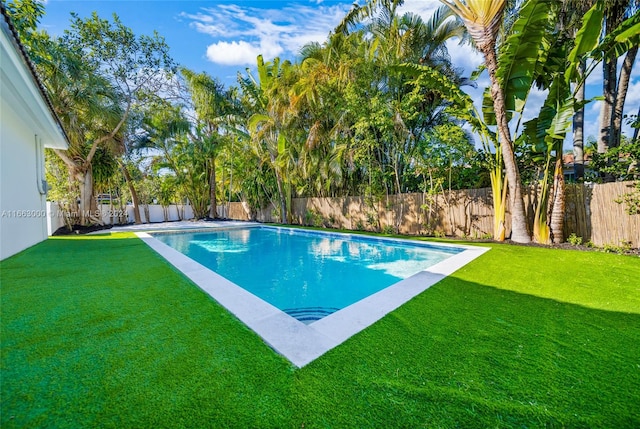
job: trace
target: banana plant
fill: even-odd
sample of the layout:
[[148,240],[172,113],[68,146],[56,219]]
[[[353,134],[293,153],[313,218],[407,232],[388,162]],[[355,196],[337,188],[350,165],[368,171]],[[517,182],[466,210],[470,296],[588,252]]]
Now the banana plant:
[[[536,203],[532,229],[534,241],[545,244],[563,241],[564,193],[564,181],[562,159],[563,143],[575,112],[589,101],[577,104],[570,85],[587,76],[577,73],[577,66],[587,52],[593,49],[597,43],[597,38],[593,38],[594,28],[600,28],[602,16],[602,6],[599,2],[585,16],[582,27],[578,32],[572,51],[567,53],[566,44],[554,36],[553,27],[557,21],[558,7],[556,3],[532,0],[526,3],[522,8],[530,11],[528,15],[542,18],[544,12],[549,20],[546,24],[540,21],[537,25],[528,25],[534,34],[527,36],[527,32],[519,31],[510,36],[501,52],[499,73],[503,79],[507,103],[519,117],[517,132],[528,95],[534,83],[548,91],[548,95],[537,117],[525,123],[523,133],[516,138],[518,144],[527,143],[537,160],[543,163],[543,171]],[[531,37],[537,46],[529,46],[530,61],[522,61],[527,56],[523,51]],[[512,62],[516,59],[522,60],[520,66],[514,67]],[[520,17],[513,27],[518,28]]]
[[[575,94],[570,88],[573,83],[576,91],[605,56],[602,52],[620,52],[640,40],[640,20],[637,14],[624,22],[599,44],[598,36],[603,25],[604,1],[598,1],[584,16],[582,27],[578,32],[572,49],[564,58],[560,55],[562,50],[551,50],[547,62],[545,73],[551,80],[548,96],[537,118],[527,122],[521,139],[530,141],[535,153],[541,154],[544,161],[544,167],[540,191],[534,216],[533,232],[535,241],[545,244],[563,242],[564,200],[565,185],[563,173],[562,156],[563,142],[574,114],[592,100],[576,101]],[[589,68],[582,74],[577,71],[579,63],[586,58],[592,60]]]
[[[533,235],[536,242],[544,244],[564,241],[562,232],[564,211],[564,182],[562,160],[562,152],[565,136],[571,124],[574,113],[587,101],[576,104],[570,87],[560,73],[556,73],[550,87],[548,96],[537,117],[525,123],[523,134],[519,137],[519,141],[528,141],[532,146],[532,153],[538,154],[537,159],[544,161],[544,168],[537,199],[533,225]],[[553,167],[553,179],[549,178]]]
[[[517,120],[515,132],[517,134],[525,107],[532,87],[537,77],[541,75],[549,60],[549,56],[553,45],[553,28],[558,12],[558,5],[554,2],[539,0],[529,0],[522,6],[506,40],[501,46],[498,53],[498,67],[496,71],[496,75],[502,87],[509,122],[516,116]],[[496,119],[494,111],[494,101],[488,88],[484,93],[483,108],[484,119],[488,125],[496,125]],[[498,171],[492,171],[493,176]],[[505,208],[501,203],[500,207]]]
[[[553,45],[554,37],[553,31],[558,13],[558,3],[545,0],[529,0],[522,6],[506,40],[500,47],[498,54],[498,66],[496,73],[503,89],[508,119],[511,120],[516,114],[519,123],[530,93],[537,76],[541,75],[549,57],[550,50]],[[488,125],[496,125],[496,120],[493,101],[488,87],[484,93],[482,109],[485,121]],[[516,135],[518,131],[516,126]]]

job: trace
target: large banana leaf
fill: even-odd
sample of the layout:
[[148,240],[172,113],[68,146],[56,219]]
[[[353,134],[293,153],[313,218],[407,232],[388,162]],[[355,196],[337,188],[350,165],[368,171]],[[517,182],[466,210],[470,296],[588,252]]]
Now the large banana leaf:
[[248,121],[247,126],[248,130],[252,132],[256,132],[260,126],[271,121],[271,119],[268,115],[256,113],[251,116]]
[[601,60],[604,58],[617,58],[621,56],[633,47],[640,45],[640,12],[636,12],[633,16],[624,21],[597,46],[594,51],[594,59]]
[[284,135],[285,134],[280,133],[278,136],[278,142],[277,140],[278,146],[277,145],[278,151],[278,153],[281,154],[285,153],[286,147],[286,139]]
[[604,17],[604,5],[603,1],[599,1],[584,15],[582,25],[576,34],[574,46],[568,56],[569,66],[565,75],[566,83],[578,81],[577,68],[584,55],[592,51],[598,44]]
[[259,83],[261,88],[263,88],[267,86],[269,74],[268,76],[268,68],[264,61],[263,57],[261,54],[257,56],[257,70],[260,82]]
[[[548,53],[553,41],[553,29],[556,19],[558,6],[557,2],[550,0],[528,0],[522,7],[507,39],[500,49],[496,74],[501,83],[505,96],[506,108],[510,119],[513,113],[519,113],[523,110],[533,82],[546,60]],[[486,124],[492,125],[496,124],[495,114],[493,110],[493,100],[486,92],[483,101],[483,111]]]
[[580,108],[583,103],[577,106],[571,93],[569,84],[558,74],[554,79],[546,99],[537,118],[525,123],[525,133],[529,136],[529,141],[533,143],[537,151],[544,150],[545,145],[549,151],[552,145],[558,140],[564,140],[566,134],[572,122],[572,118],[575,110]]

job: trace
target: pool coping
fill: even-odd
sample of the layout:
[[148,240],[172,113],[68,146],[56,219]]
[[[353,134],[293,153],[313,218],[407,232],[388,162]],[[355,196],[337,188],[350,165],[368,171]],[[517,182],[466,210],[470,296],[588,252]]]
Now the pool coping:
[[[445,247],[460,248],[464,250],[410,277],[388,287],[330,315],[308,325],[303,323],[183,254],[153,237],[149,232],[167,233],[166,229],[134,232],[139,238],[192,281],[200,288],[260,336],[266,343],[296,366],[301,368],[366,328],[463,266],[490,250],[491,248],[443,243],[433,243],[434,247]],[[283,228],[253,224],[245,224],[219,228],[207,228],[208,231],[251,227],[270,228]],[[377,241],[383,241],[425,245],[430,243],[417,243],[413,240],[379,237],[371,237]],[[368,238],[359,234],[330,232],[329,234],[344,237]],[[295,231],[308,231],[322,234],[322,231],[286,228]],[[196,232],[183,229],[178,232]]]

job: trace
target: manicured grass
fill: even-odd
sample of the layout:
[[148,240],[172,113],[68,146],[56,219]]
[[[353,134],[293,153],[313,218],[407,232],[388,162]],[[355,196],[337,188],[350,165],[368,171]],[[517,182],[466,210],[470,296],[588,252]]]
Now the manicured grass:
[[365,330],[302,369],[295,369],[254,334],[132,235],[53,238],[1,263],[1,427],[255,427],[274,428],[326,427],[533,428],[538,427],[633,428],[640,426],[640,258],[610,254],[495,245],[492,250]]

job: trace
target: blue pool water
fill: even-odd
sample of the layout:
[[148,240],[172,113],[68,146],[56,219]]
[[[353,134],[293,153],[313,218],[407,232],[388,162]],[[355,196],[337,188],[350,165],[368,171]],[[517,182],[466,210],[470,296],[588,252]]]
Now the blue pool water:
[[279,228],[255,227],[253,228],[221,230],[210,232],[167,234],[154,234],[154,237],[292,316],[306,323],[310,323],[347,306],[417,273],[459,252],[464,249],[417,244],[407,244],[395,241]]

